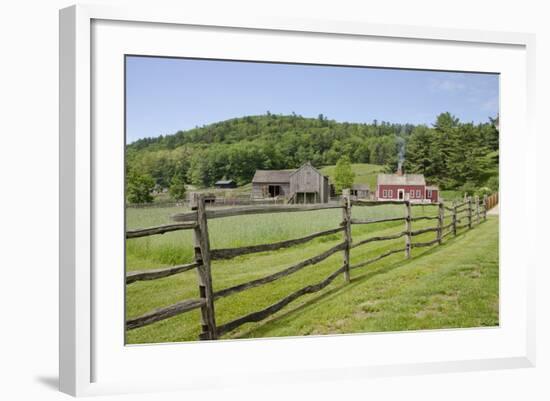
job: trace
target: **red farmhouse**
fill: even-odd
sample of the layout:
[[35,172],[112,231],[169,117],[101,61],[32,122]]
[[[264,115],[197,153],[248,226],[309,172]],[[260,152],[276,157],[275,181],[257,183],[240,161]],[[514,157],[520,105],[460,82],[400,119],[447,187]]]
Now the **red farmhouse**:
[[439,191],[437,187],[427,186],[423,174],[403,174],[399,172],[395,174],[379,174],[377,178],[377,185],[376,198],[379,200],[410,200],[411,202],[428,203],[439,201]]

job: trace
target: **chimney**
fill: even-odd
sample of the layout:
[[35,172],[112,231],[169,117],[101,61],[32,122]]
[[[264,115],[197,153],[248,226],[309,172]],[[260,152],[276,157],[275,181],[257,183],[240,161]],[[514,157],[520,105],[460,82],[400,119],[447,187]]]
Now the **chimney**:
[[403,175],[402,162],[400,161],[399,160],[396,174],[399,176],[402,176]]

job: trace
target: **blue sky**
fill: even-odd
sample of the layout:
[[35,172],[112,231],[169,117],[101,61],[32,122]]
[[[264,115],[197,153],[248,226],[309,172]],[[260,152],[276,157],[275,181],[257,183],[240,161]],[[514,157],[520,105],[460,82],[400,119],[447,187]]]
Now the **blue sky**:
[[316,117],[321,113],[333,120],[370,123],[374,120],[398,123],[433,124],[436,116],[442,112],[449,111],[463,121],[484,122],[498,113],[499,93],[498,74],[485,74],[321,66],[179,59],[130,56],[126,60],[127,142],[145,137],[156,137],[235,117],[264,114],[268,111],[275,114],[297,114],[307,117]]

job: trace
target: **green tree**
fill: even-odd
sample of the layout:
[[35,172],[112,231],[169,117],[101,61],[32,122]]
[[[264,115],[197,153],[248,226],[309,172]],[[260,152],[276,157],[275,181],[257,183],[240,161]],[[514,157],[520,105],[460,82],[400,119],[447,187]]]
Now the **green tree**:
[[414,129],[407,144],[404,170],[411,173],[419,173],[428,176],[434,175],[433,166],[434,168],[433,161],[434,134],[432,130],[425,126],[421,125]]
[[144,173],[140,173],[134,170],[129,172],[127,180],[127,186],[126,190],[127,194],[127,201],[130,203],[151,203],[153,200],[152,192],[155,186],[155,182],[153,178],[148,174]]
[[344,189],[350,188],[352,187],[355,176],[352,170],[350,158],[347,156],[342,156],[338,161],[335,168],[335,178],[334,176],[336,191],[340,193]]
[[172,177],[171,184],[169,190],[170,194],[175,200],[180,201],[185,199],[186,190],[185,185],[185,183],[181,176],[176,174],[173,178]]
[[476,191],[476,185],[470,182],[467,182],[461,186],[460,189],[462,191],[464,195],[468,196],[472,196],[474,195]]
[[498,174],[497,176],[493,176],[487,181],[486,186],[493,192],[497,192],[499,189],[499,179]]
[[457,189],[469,182],[477,188],[484,187],[491,176],[498,176],[499,150],[498,132],[494,119],[482,124],[464,123],[450,113],[439,114],[432,127],[408,124],[394,124],[383,121],[376,121],[371,124],[349,123],[330,120],[324,115],[314,118],[307,118],[297,115],[284,116],[276,114],[249,116],[222,121],[169,135],[141,139],[127,146],[126,159],[127,171],[135,170],[150,175],[154,180],[157,187],[170,188],[173,177],[177,174],[183,182],[201,187],[210,187],[217,180],[224,176],[236,180],[239,185],[249,183],[257,169],[295,169],[307,160],[319,167],[323,165],[335,165],[342,156],[347,156],[350,163],[368,163],[387,166],[388,172],[394,172],[405,148],[404,172],[424,174],[429,183],[438,185],[443,189]]
[[437,130],[443,131],[450,128],[455,127],[459,124],[459,119],[448,112],[447,112],[439,114],[436,119],[436,123],[434,124],[434,128]]

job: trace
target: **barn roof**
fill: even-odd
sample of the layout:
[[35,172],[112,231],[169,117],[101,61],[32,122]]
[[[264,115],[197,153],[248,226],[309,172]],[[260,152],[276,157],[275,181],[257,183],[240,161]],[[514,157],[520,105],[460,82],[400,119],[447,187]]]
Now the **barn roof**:
[[326,177],[316,168],[308,161],[300,166],[298,169],[291,171],[291,174],[289,175],[292,175],[296,173],[302,169],[306,167],[310,167],[321,176]]
[[328,180],[328,177],[324,175],[309,162],[306,162],[297,169],[293,170],[256,170],[255,174],[252,180],[253,183],[290,183],[290,178],[291,176],[307,166],[311,167],[315,171],[321,176]]
[[290,176],[293,172],[293,170],[256,170],[255,174],[252,180],[253,183],[290,183]]
[[231,179],[226,179],[224,180],[219,180],[215,182],[215,185],[223,185],[228,184],[235,183],[235,181]]
[[377,184],[380,185],[426,185],[425,179],[422,174],[405,174],[401,175],[395,174],[378,174],[377,179]]
[[429,190],[438,190],[440,189],[436,186],[427,186],[426,189]]

